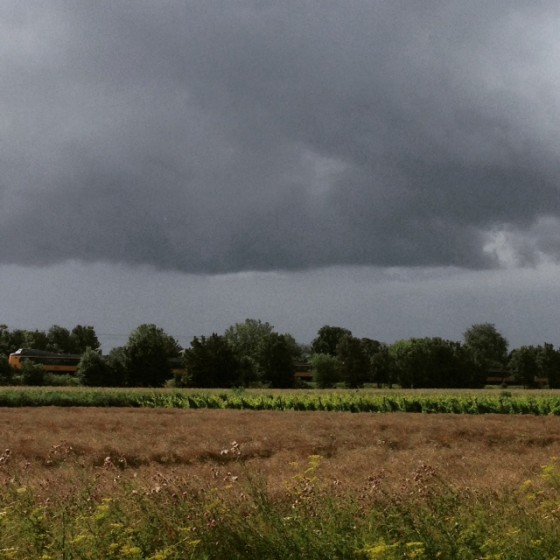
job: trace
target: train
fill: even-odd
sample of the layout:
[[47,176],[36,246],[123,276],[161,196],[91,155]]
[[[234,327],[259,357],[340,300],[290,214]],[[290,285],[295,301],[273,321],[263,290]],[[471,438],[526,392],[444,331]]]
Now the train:
[[[81,354],[63,354],[34,349],[24,348],[20,348],[15,352],[10,354],[8,360],[9,364],[17,371],[21,371],[24,361],[43,366],[44,370],[49,373],[66,374],[76,374],[78,370]],[[181,358],[169,358],[169,365],[173,374],[178,375],[185,373],[185,369]]]
[[78,369],[78,365],[82,356],[78,354],[63,354],[33,349],[21,348],[15,352],[10,354],[8,360],[9,364],[16,370],[21,370],[25,361],[43,366],[46,372],[50,373],[67,374],[75,374]]

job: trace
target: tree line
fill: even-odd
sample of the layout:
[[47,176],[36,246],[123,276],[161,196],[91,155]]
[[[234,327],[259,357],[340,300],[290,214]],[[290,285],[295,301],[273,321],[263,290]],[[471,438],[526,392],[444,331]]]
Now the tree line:
[[[505,337],[490,323],[476,324],[465,331],[461,342],[436,337],[407,339],[388,344],[372,339],[355,337],[347,328],[328,325],[321,327],[310,345],[299,344],[290,334],[276,332],[271,324],[254,319],[231,325],[223,334],[214,333],[208,336],[195,336],[187,348],[182,348],[176,339],[154,324],[141,324],[130,335],[126,345],[112,349],[105,357],[100,351],[100,343],[93,327],[78,325],[71,330],[55,325],[47,331],[10,330],[6,325],[0,325],[0,379],[5,384],[15,381],[14,371],[8,365],[8,355],[18,348],[31,348],[55,353],[81,355],[76,375],[80,384],[91,386],[159,387],[166,385],[181,387],[244,387],[255,386],[281,388],[295,387],[301,380],[293,374],[298,369],[308,368],[315,386],[325,388],[343,385],[354,389],[371,383],[380,387],[427,388],[482,388],[490,379],[497,382],[507,381],[528,387],[546,383],[551,388],[560,388],[560,351],[548,343],[536,346],[523,346],[510,351]],[[21,374],[25,384],[42,384],[46,380],[40,365],[28,363]]]

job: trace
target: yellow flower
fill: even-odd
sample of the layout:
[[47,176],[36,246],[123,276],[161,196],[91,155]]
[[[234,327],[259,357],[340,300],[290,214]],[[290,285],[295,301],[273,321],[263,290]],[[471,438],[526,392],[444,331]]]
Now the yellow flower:
[[83,533],[79,534],[69,542],[72,544],[79,544],[85,541],[91,540],[91,535]]
[[361,550],[361,552],[365,553],[369,560],[374,560],[379,559],[388,558],[387,554],[395,549],[399,544],[393,544],[389,545],[384,543],[379,544],[371,547],[367,547]]
[[140,548],[136,546],[128,545],[124,545],[121,549],[121,553],[124,557],[137,556],[141,554],[141,548]]
[[405,553],[405,557],[411,559],[420,559],[425,558],[425,548],[423,542],[415,541],[404,544],[407,549]]
[[150,560],[166,560],[170,557],[171,551],[167,550],[162,550],[156,552],[151,556],[147,559]]

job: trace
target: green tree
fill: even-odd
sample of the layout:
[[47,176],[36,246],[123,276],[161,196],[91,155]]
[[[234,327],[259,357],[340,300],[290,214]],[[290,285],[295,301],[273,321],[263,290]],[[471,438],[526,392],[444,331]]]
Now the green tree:
[[512,351],[509,361],[509,368],[513,375],[516,383],[524,385],[526,387],[534,387],[536,377],[538,377],[539,370],[538,361],[539,349],[533,346],[522,346]]
[[337,356],[337,347],[341,339],[345,336],[352,336],[351,331],[341,327],[325,325],[319,329],[317,336],[312,342],[312,353],[318,353],[329,354],[332,356]]
[[13,377],[13,372],[12,368],[9,364],[8,360],[8,356],[6,354],[0,353],[0,385],[8,385],[12,383]]
[[274,327],[269,323],[253,319],[247,319],[242,323],[237,323],[226,330],[224,334],[225,339],[233,349],[241,363],[244,372],[243,377],[245,384],[257,382],[269,384],[271,367],[268,355],[277,340],[278,335],[283,337],[283,345],[288,347],[292,361],[300,359],[303,354],[302,348],[291,335],[287,334],[280,335],[274,331]]
[[369,364],[368,377],[367,381],[374,382],[380,385],[387,382],[390,377],[390,373],[389,369],[383,367],[389,365],[389,361],[388,346],[376,340],[368,338],[361,338],[361,345],[368,359]]
[[378,351],[371,355],[370,356],[370,371],[371,381],[377,384],[378,388],[384,385],[391,387],[395,381],[395,370],[394,361],[389,351],[389,347],[385,344],[381,344]]
[[11,353],[18,349],[13,347],[12,346],[11,334],[9,330],[7,325],[3,324],[0,324],[0,355],[8,356]]
[[369,380],[370,366],[370,361],[365,346],[361,340],[351,335],[345,334],[339,341],[337,345],[337,357],[339,364],[339,368],[340,376],[347,387],[355,388],[361,386]]
[[550,388],[560,388],[560,352],[554,349],[553,345],[549,343],[544,343],[544,345],[539,348],[537,359],[539,370],[539,377],[548,378],[548,383]]
[[306,351],[305,346],[297,342],[295,338],[291,334],[287,333],[281,333],[281,335],[284,339],[290,350],[290,353],[294,361],[304,360]]
[[91,326],[77,325],[71,330],[70,336],[72,343],[72,352],[74,353],[81,354],[86,351],[87,347],[93,350],[99,350],[101,345],[93,327]]
[[276,333],[271,333],[264,341],[260,351],[259,362],[262,369],[261,377],[264,383],[268,383],[271,387],[278,388],[289,388],[295,386],[294,350],[292,340],[285,335]]
[[141,324],[136,330],[132,332],[124,349],[124,360],[126,384],[132,386],[161,387],[172,375],[169,359],[179,357],[181,349],[176,340],[154,324]]
[[78,366],[78,375],[82,384],[86,386],[103,387],[114,386],[116,379],[111,368],[103,357],[95,350],[91,348],[87,348],[83,353]]
[[454,364],[452,368],[453,373],[448,387],[465,388],[483,388],[486,382],[487,372],[483,370],[477,365],[471,352],[464,344],[457,342],[446,341],[451,347],[453,356]]
[[110,386],[125,386],[127,377],[126,368],[126,352],[124,347],[114,347],[105,358],[107,365],[110,369],[113,381]]
[[267,339],[274,331],[274,327],[267,322],[259,320],[247,318],[243,323],[237,323],[229,327],[225,332],[223,336],[235,353],[243,365],[245,379],[247,383],[256,381],[262,374],[262,365],[260,362],[262,349]]
[[26,342],[26,331],[19,329],[7,332],[7,337],[6,342],[9,352],[6,352],[7,354],[12,353],[21,348],[26,347],[25,340]]
[[43,331],[37,330],[32,331],[28,330],[18,329],[10,331],[6,325],[0,325],[0,353],[10,354],[21,348],[29,348],[46,351],[48,349],[49,341],[47,334]]
[[328,388],[332,387],[340,380],[339,369],[340,365],[337,358],[328,354],[313,354],[310,359],[313,377],[315,382],[319,388]]
[[49,350],[49,339],[46,332],[37,330],[31,331],[27,330],[23,332],[23,339],[20,347],[46,351]]
[[449,388],[472,387],[480,386],[480,377],[469,352],[464,349],[460,343],[446,340],[437,337],[428,338],[401,340],[390,346],[389,351],[394,361],[397,381],[402,387],[429,388]]
[[466,347],[470,352],[476,365],[486,373],[492,369],[502,369],[506,366],[508,357],[508,341],[497,330],[494,324],[486,323],[471,326],[464,334],[464,343]]
[[396,375],[398,384],[403,388],[422,387],[425,376],[425,368],[428,362],[419,339],[410,339],[406,340],[401,340],[396,342],[391,345],[389,350],[395,364]]
[[238,357],[226,338],[214,333],[209,337],[194,337],[189,348],[185,352],[185,358],[189,379],[189,384],[195,387],[209,388],[214,387],[229,387],[243,385],[244,381],[242,377],[243,369]]
[[47,350],[58,353],[66,353],[70,354],[75,353],[74,343],[69,330],[58,325],[54,325],[47,331]]

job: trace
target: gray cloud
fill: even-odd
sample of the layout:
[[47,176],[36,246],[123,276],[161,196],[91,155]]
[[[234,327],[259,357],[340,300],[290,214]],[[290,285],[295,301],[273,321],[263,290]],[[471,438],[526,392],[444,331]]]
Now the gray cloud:
[[219,1],[101,2],[51,0],[24,4],[5,1],[0,9],[0,28],[7,39],[0,48],[1,92],[0,263],[47,264],[69,260],[123,262],[191,272],[296,269],[342,264],[455,266],[486,269],[511,259],[520,265],[560,256],[559,144],[560,114],[556,93],[560,84],[560,9],[555,2],[368,2],[359,0],[314,2]]

